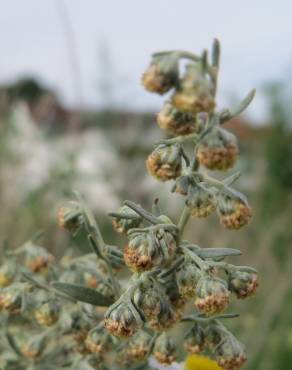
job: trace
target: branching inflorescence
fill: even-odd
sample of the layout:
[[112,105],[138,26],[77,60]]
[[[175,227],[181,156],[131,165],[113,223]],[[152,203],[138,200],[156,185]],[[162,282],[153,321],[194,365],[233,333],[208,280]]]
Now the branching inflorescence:
[[[178,222],[173,222],[167,215],[163,214],[155,201],[151,213],[132,201],[125,201],[121,208],[110,214],[114,228],[117,232],[126,236],[128,241],[123,251],[105,242],[92,213],[77,193],[75,200],[60,208],[58,216],[60,225],[74,235],[84,228],[94,253],[78,257],[67,254],[58,264],[47,251],[30,241],[9,256],[0,271],[0,308],[7,313],[8,321],[11,315],[21,313],[28,320],[33,316],[38,326],[50,327],[49,331],[44,331],[20,348],[7,329],[8,342],[18,357],[21,364],[29,362],[32,367],[45,369],[46,359],[56,352],[55,359],[66,368],[102,369],[113,368],[149,369],[148,358],[153,355],[161,363],[170,364],[177,359],[182,361],[187,353],[195,354],[203,352],[212,357],[226,370],[240,368],[246,360],[245,348],[222,323],[222,319],[235,318],[237,314],[223,313],[228,307],[232,293],[239,299],[247,298],[255,292],[258,283],[256,270],[250,267],[233,265],[224,261],[226,257],[240,255],[240,250],[225,248],[203,248],[184,238],[184,230],[190,218],[204,218],[217,211],[221,223],[226,229],[236,230],[246,225],[251,217],[251,209],[244,195],[235,190],[232,186],[239,176],[238,172],[220,181],[201,169],[225,171],[233,167],[239,154],[236,137],[222,127],[224,123],[242,112],[254,98],[254,90],[233,110],[216,111],[216,95],[220,53],[219,41],[215,40],[212,48],[211,63],[206,50],[199,56],[183,51],[169,51],[154,54],[150,66],[143,75],[142,82],[147,91],[162,94],[173,91],[156,118],[159,126],[172,136],[158,143],[146,161],[147,169],[151,175],[160,181],[174,181],[172,191],[184,196],[185,204]],[[174,341],[171,329],[181,325],[185,333],[183,341]],[[180,73],[180,60],[187,60],[185,73]],[[123,267],[128,267],[132,274],[128,279]],[[22,268],[16,262],[20,258],[26,262]],[[185,313],[190,302],[192,307],[192,313]],[[66,341],[51,338],[71,338]],[[45,346],[46,340],[52,344]]]

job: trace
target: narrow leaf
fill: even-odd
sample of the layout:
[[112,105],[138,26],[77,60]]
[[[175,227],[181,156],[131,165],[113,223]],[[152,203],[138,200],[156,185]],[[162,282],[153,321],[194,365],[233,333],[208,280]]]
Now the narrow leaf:
[[250,91],[250,92],[238,105],[238,106],[234,108],[229,111],[224,111],[220,118],[221,123],[223,123],[239,115],[240,114],[247,108],[254,98],[256,91],[255,89],[254,89]]
[[242,252],[240,250],[229,248],[203,248],[199,250],[198,250],[195,252],[199,257],[204,258],[220,258],[230,256],[237,256],[242,255]]
[[215,38],[213,43],[212,50],[212,66],[216,67],[217,68],[219,67],[220,57],[220,44],[219,40]]
[[239,171],[230,176],[224,179],[223,182],[225,186],[229,186],[231,185],[240,177],[241,173]]
[[23,355],[21,351],[15,341],[13,336],[11,335],[9,331],[6,331],[6,337],[8,342],[10,346],[13,350],[18,356],[23,357]]
[[55,289],[70,297],[79,301],[91,304],[97,306],[102,306],[106,307],[111,305],[113,302],[111,299],[103,295],[97,291],[93,289],[85,287],[81,285],[58,282],[53,282],[52,285]]

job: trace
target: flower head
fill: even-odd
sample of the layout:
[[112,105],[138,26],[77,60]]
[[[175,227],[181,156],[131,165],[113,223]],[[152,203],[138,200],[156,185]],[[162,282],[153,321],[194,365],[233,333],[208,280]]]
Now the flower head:
[[142,77],[142,83],[146,90],[156,93],[160,94],[164,94],[176,85],[178,78],[178,61],[176,56],[172,56],[168,54],[169,55],[165,55],[153,57],[153,59],[149,67],[144,73]]
[[254,294],[258,286],[258,277],[256,273],[241,271],[238,268],[230,273],[228,281],[230,291],[236,294],[237,298],[242,299],[249,297]]
[[251,209],[248,204],[245,198],[238,193],[238,196],[234,196],[226,194],[220,194],[218,198],[218,212],[220,217],[220,221],[222,225],[228,229],[233,229],[237,230],[246,225],[249,221],[252,215]]
[[45,326],[51,326],[56,322],[58,321],[60,313],[60,306],[54,301],[50,300],[50,301],[43,303],[40,307],[39,306],[35,312],[35,317],[38,324]]
[[208,315],[219,313],[225,310],[229,303],[229,299],[230,293],[227,288],[226,283],[221,279],[216,277],[203,275],[200,279],[197,285],[196,292],[195,305],[198,310]]
[[173,106],[170,102],[166,102],[161,112],[157,116],[157,122],[161,129],[167,130],[170,133],[175,135],[175,136],[191,134],[191,133],[200,131],[201,127],[200,123],[192,113],[181,111]]
[[180,295],[186,299],[189,299],[195,296],[196,292],[196,287],[201,275],[200,271],[197,266],[193,263],[189,262],[187,262],[181,266],[176,273],[176,277],[178,288]]
[[132,232],[134,233],[129,234],[129,242],[124,251],[124,258],[127,265],[134,271],[145,271],[150,270],[154,267],[164,265],[172,259],[176,249],[176,241],[174,235],[169,231],[162,227],[160,228],[154,227],[156,228]]
[[180,82],[179,87],[172,97],[172,104],[178,109],[195,114],[201,112],[209,112],[213,110],[215,106],[214,98],[212,93],[213,89],[212,83],[207,76],[202,70],[199,64],[192,63],[187,66],[187,70],[184,77]]
[[106,331],[105,333],[103,326],[99,325],[88,332],[85,342],[85,345],[90,352],[93,353],[102,353],[106,352],[109,349],[110,341],[111,343],[110,336]]
[[82,210],[80,206],[77,202],[70,202],[65,205],[59,208],[58,213],[58,223],[60,227],[65,229],[72,233],[73,235],[77,233],[83,225],[84,222]]
[[104,325],[108,332],[116,336],[121,337],[131,337],[135,333],[136,333],[140,326],[140,319],[138,322],[137,317],[140,318],[140,314],[133,305],[126,302],[122,302],[115,307],[110,306],[105,314],[105,318]]
[[228,335],[224,336],[222,340],[216,348],[215,351],[216,360],[221,367],[226,370],[232,370],[240,368],[246,362],[247,358],[243,345],[230,333]]
[[175,344],[170,336],[163,332],[156,340],[155,345],[153,351],[155,357],[158,362],[167,365],[169,365],[174,362],[176,358],[175,353]]
[[177,144],[171,145],[167,145],[161,144],[151,153],[147,159],[146,164],[148,170],[151,175],[157,179],[164,182],[170,180],[175,179],[181,175],[182,166],[181,161],[181,147]]
[[189,187],[188,195],[187,197],[186,204],[192,216],[201,218],[208,217],[216,208],[216,201],[214,196],[212,192],[207,188],[199,183]]
[[145,359],[146,358],[150,348],[150,345],[152,337],[147,333],[143,331],[141,331],[136,334],[130,339],[129,344],[127,350],[128,355],[134,360],[132,361],[141,361]]
[[211,170],[227,170],[233,167],[237,158],[238,152],[238,148],[236,138],[233,134],[220,127],[215,127],[202,141],[199,146],[197,153],[197,157],[199,162],[206,167]]
[[139,215],[133,210],[129,207],[125,205],[116,210],[118,215],[119,213],[119,217],[115,216],[113,216],[112,221],[112,223],[116,231],[121,234],[127,235],[127,233],[130,229],[139,227],[142,223],[142,219],[140,215]]
[[200,325],[196,323],[187,334],[184,340],[184,347],[185,351],[191,354],[197,354],[203,351],[205,347],[206,343],[206,337],[204,328]]

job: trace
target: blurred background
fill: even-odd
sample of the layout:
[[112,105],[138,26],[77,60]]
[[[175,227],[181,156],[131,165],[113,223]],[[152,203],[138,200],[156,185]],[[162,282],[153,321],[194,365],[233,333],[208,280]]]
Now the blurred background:
[[181,0],[177,2],[166,0],[153,0],[141,1],[47,0],[5,1],[0,2],[0,205],[0,234],[1,248],[15,247],[39,230],[44,230],[44,244],[59,256],[70,242],[85,248],[83,238],[69,241],[56,225],[56,209],[77,189],[82,192],[95,212],[108,242],[124,244],[112,231],[106,213],[118,207],[125,198],[149,207],[157,195],[162,206],[176,220],[183,203],[181,197],[169,194],[170,185],[160,185],[148,176],[143,164],[154,143],[164,136],[154,122],[164,99],[145,92],[140,85],[140,78],[153,52],[165,49],[185,49],[199,53],[202,49],[210,46],[214,37],[220,38],[222,46],[222,56],[218,103],[221,108],[237,103],[254,86],[258,92],[255,100],[245,115],[228,123],[227,127],[237,135],[240,143],[241,157],[234,171],[241,170],[242,176],[236,186],[247,194],[254,211],[253,221],[249,227],[237,232],[227,232],[219,226],[215,215],[206,220],[191,222],[187,231],[191,239],[202,246],[215,247],[228,246],[241,249],[244,253],[239,264],[251,264],[260,271],[260,288],[258,296],[231,308],[241,314],[241,319],[228,324],[247,345],[250,360],[244,369],[251,370],[289,370],[292,362],[292,281],[291,277],[292,261],[292,89],[291,73],[292,69],[291,22],[292,3],[288,0],[274,2],[245,0],[246,2]]

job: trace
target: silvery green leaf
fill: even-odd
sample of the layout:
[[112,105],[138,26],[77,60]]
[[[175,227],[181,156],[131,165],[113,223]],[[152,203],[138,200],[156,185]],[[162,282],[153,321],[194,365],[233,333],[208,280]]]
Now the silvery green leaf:
[[218,67],[219,66],[220,56],[220,44],[219,40],[215,38],[213,43],[212,50],[212,64],[214,67]]
[[240,177],[241,173],[239,171],[235,173],[228,177],[223,180],[223,182],[225,186],[229,186],[233,183]]
[[6,331],[6,337],[8,342],[10,346],[18,356],[23,357],[23,355],[17,344],[14,339],[14,338],[10,333],[9,331]]
[[195,252],[199,257],[204,258],[218,258],[230,256],[235,256],[242,255],[242,253],[240,250],[229,248],[203,248],[199,250],[198,250]]
[[111,305],[113,302],[112,300],[93,289],[85,287],[81,285],[58,282],[55,282],[51,285],[58,291],[70,297],[79,301],[91,304],[97,306],[102,306],[106,307]]
[[246,196],[240,192],[228,186],[224,186],[222,191],[233,198],[238,199],[240,199],[244,204],[248,205],[248,202]]
[[224,111],[224,112],[221,116],[221,123],[223,123],[237,116],[243,112],[249,105],[252,101],[256,93],[256,90],[254,89],[249,92],[249,93],[238,105],[238,106],[228,111]]

